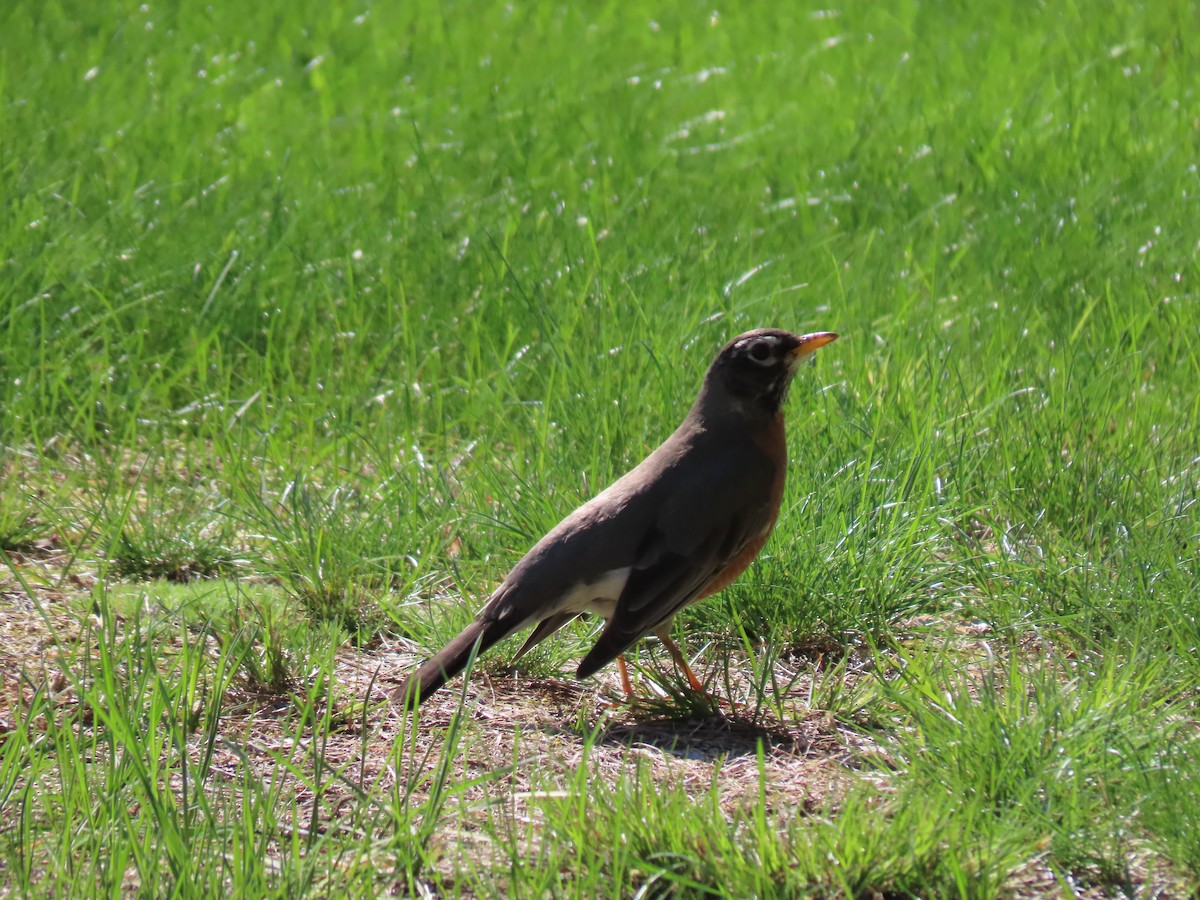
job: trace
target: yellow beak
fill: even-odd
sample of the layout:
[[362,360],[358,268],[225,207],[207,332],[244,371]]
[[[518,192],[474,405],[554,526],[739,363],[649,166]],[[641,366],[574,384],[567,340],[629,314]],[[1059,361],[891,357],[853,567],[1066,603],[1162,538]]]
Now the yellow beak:
[[817,332],[801,335],[799,344],[791,353],[791,362],[793,366],[798,364],[802,359],[816,350],[837,339],[839,334],[831,332]]

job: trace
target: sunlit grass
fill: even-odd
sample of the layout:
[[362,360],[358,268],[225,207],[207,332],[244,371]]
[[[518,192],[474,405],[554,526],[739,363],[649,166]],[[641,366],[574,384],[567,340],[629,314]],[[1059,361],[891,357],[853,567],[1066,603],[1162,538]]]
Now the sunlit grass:
[[[479,890],[528,896],[663,893],[968,896],[1196,886],[1197,538],[1200,318],[1197,311],[1195,3],[1039,6],[854,3],[833,8],[432,4],[155,5],[29,1],[0,8],[0,658],[0,872],[16,892],[282,895]],[[642,458],[683,417],[712,354],[734,333],[759,325],[842,333],[797,379],[788,406],[790,470],[779,526],[761,558],[732,588],[678,617],[684,645],[724,705],[680,694],[663,653],[641,648],[639,721],[690,723],[715,706],[732,722],[785,731],[838,770],[838,787],[800,811],[752,784],[745,757],[675,778],[687,755],[613,766],[607,715],[561,687],[595,630],[574,625],[508,672],[515,640],[478,660],[461,717],[429,711],[415,730],[379,701],[402,656],[432,651],[466,622],[515,559],[564,514]],[[507,724],[509,690],[564,711],[548,747]]]

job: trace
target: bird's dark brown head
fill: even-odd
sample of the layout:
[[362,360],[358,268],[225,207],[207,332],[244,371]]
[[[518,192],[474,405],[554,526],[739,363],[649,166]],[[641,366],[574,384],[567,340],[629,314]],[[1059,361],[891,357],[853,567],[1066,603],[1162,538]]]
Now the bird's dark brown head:
[[712,364],[706,376],[702,399],[706,394],[714,398],[718,392],[735,406],[745,410],[774,414],[784,402],[793,377],[802,361],[812,352],[837,338],[837,333],[823,332],[800,335],[777,329],[760,329],[740,335],[724,347]]

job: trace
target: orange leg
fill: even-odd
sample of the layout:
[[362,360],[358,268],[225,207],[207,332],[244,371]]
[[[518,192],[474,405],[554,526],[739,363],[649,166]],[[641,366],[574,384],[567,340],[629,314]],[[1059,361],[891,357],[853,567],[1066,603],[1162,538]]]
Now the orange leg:
[[670,636],[669,631],[664,629],[656,634],[659,639],[666,648],[674,661],[686,677],[691,688],[698,693],[707,695],[703,685],[691,669],[679,647]]
[[627,701],[633,697],[633,690],[628,673],[627,665],[624,655],[617,655],[617,665],[622,688]]

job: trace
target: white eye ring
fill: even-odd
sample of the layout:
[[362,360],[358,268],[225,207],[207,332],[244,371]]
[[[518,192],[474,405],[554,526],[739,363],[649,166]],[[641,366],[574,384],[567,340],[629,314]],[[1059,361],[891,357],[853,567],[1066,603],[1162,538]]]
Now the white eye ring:
[[760,338],[753,341],[747,349],[747,355],[751,360],[760,365],[765,365],[772,361],[773,357],[773,342],[764,338]]

